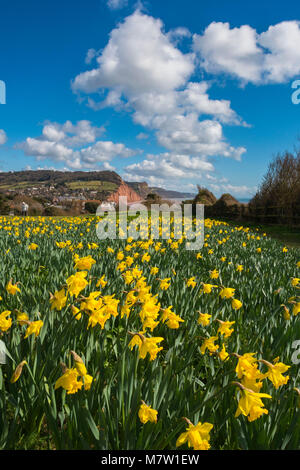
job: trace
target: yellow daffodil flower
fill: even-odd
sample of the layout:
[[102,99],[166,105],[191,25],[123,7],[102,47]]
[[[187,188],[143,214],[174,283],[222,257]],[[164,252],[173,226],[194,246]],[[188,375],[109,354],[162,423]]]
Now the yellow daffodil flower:
[[197,425],[193,425],[186,417],[185,419],[188,423],[188,428],[187,426],[186,431],[179,436],[176,442],[176,448],[186,443],[195,450],[208,450],[210,447],[209,440],[210,442],[210,432],[213,427],[212,423],[203,423],[203,425],[200,421]]
[[140,421],[144,424],[148,422],[148,421],[151,422],[156,423],[157,421],[157,417],[158,411],[154,409],[150,408],[152,407],[147,405],[143,402],[142,401],[138,414]]

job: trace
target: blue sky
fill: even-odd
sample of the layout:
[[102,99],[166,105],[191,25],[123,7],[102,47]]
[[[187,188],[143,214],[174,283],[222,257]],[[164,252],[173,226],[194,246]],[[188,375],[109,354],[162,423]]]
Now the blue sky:
[[197,184],[207,187],[218,196],[227,191],[239,198],[249,198],[254,194],[275,154],[287,151],[293,151],[300,135],[300,106],[292,103],[292,82],[300,78],[300,8],[294,1],[279,2],[260,0],[245,4],[237,0],[206,2],[191,0],[152,0],[139,2],[128,0],[25,1],[13,0],[0,5],[0,79],[6,83],[6,104],[0,104],[0,171],[43,168],[77,170],[114,169],[126,180],[147,182],[151,185],[195,193]]

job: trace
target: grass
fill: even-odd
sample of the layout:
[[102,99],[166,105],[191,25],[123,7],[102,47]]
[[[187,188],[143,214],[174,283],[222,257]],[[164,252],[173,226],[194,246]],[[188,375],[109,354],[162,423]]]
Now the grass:
[[[290,247],[300,247],[300,227],[291,226],[287,225],[274,224],[256,224],[249,222],[242,221],[241,223],[244,227],[248,227],[252,230],[257,231],[262,234],[263,233],[267,233],[267,235]],[[226,221],[232,226],[236,225],[237,221],[231,220]]]
[[95,180],[96,181],[77,181],[66,183],[67,187],[73,190],[82,189],[88,190],[109,191],[113,191],[117,189],[117,184],[111,182]]
[[45,186],[45,182],[28,182],[25,181],[17,183],[11,184],[0,184],[0,190],[5,190],[10,189],[14,190],[19,189],[31,188],[36,187]]

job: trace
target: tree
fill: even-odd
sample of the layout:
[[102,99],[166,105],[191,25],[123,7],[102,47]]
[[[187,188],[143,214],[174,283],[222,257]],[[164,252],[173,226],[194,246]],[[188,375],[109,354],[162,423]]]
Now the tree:
[[99,205],[99,203],[97,202],[90,201],[85,203],[85,209],[87,212],[95,214]]
[[262,222],[291,222],[299,215],[300,195],[300,153],[299,151],[294,154],[287,152],[283,154],[278,154],[270,163],[266,174],[257,192],[250,202],[249,207],[250,213]]

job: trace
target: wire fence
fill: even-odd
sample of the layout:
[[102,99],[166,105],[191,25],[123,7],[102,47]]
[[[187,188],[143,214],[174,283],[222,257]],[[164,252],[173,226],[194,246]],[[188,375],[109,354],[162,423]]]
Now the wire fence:
[[247,218],[255,220],[268,222],[279,223],[281,222],[290,225],[300,225],[300,205],[284,205],[286,206],[278,205],[274,205],[272,206],[255,206],[249,209],[245,215]]
[[256,222],[262,224],[264,223],[269,224],[279,224],[296,227],[300,227],[300,205],[289,205],[255,206],[250,206],[230,205],[232,206],[227,206],[215,208],[214,206],[210,206],[206,207],[207,216],[212,217],[221,217],[225,219],[239,220],[242,222],[247,221]]

